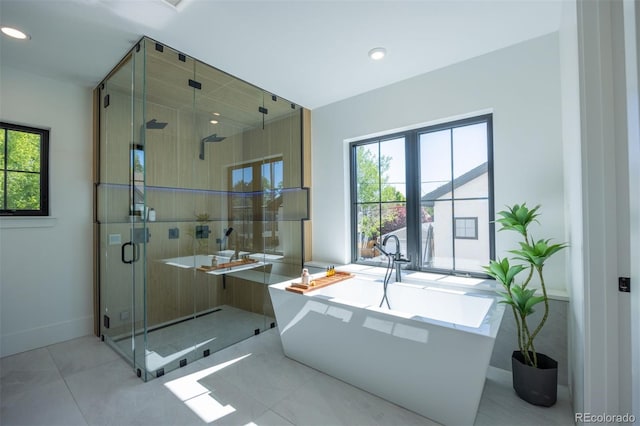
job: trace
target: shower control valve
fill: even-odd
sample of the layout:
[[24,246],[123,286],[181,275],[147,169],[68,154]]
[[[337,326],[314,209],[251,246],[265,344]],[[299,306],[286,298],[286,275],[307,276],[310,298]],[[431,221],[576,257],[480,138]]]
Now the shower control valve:
[[208,238],[208,237],[211,232],[208,225],[197,225],[195,228],[195,237],[198,239],[204,239]]

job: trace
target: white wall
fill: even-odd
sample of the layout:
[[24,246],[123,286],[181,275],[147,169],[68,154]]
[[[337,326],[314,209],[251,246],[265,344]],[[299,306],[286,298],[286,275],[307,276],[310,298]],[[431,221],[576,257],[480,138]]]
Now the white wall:
[[[317,109],[312,111],[313,205],[312,219],[314,259],[334,263],[350,262],[349,182],[348,141],[378,133],[467,116],[473,113],[493,111],[495,180],[495,207],[500,209],[507,204],[526,202],[531,206],[541,203],[542,225],[536,235],[561,241],[565,236],[565,197],[563,187],[563,157],[560,89],[559,34],[551,34],[416,77]],[[565,291],[565,264],[563,256],[556,256],[548,265],[549,287],[561,293]],[[496,242],[498,256],[514,243],[517,237],[499,233]],[[377,72],[373,63],[371,72]]]
[[0,71],[0,116],[2,120],[39,127],[50,127],[50,218],[0,218],[0,357],[89,334],[93,329],[92,292],[92,94],[91,89],[30,74],[3,65]]

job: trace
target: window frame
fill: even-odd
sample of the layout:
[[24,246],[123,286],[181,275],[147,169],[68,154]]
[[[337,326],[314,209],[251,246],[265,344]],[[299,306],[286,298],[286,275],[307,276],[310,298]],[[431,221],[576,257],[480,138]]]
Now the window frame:
[[[39,127],[28,126],[4,121],[0,121],[0,131],[5,133],[4,154],[4,164],[0,165],[0,174],[4,175],[4,183],[0,189],[4,195],[4,203],[0,207],[0,216],[7,217],[27,217],[40,216],[45,217],[50,215],[49,182],[49,155],[50,129]],[[11,170],[7,168],[8,139],[7,134],[10,131],[15,131],[40,135],[40,168],[39,175],[40,195],[39,199],[40,208],[36,210],[16,209],[6,209],[7,195],[7,172],[11,171],[24,172],[26,170]]]
[[[453,229],[454,235],[452,236],[456,239],[471,240],[478,240],[478,217],[454,217],[454,224]],[[462,236],[458,235],[458,220],[470,221],[469,220],[473,221],[474,229],[473,236]],[[466,225],[464,228],[467,229]]]
[[[349,184],[350,188],[351,257],[351,263],[379,266],[383,266],[387,264],[371,260],[361,260],[359,256],[359,245],[357,233],[358,227],[358,208],[360,204],[357,199],[357,162],[356,153],[357,147],[375,143],[379,144],[390,139],[404,138],[406,181],[406,205],[407,225],[406,256],[410,257],[411,262],[405,267],[409,270],[487,278],[487,274],[476,271],[467,271],[459,269],[446,269],[430,267],[426,267],[423,262],[423,250],[420,232],[417,223],[420,219],[421,215],[420,160],[420,135],[426,133],[483,123],[486,123],[487,139],[487,175],[488,192],[487,196],[489,225],[489,259],[495,259],[495,225],[493,155],[493,113],[480,115],[392,133],[379,135],[375,137],[351,142],[349,146],[350,178]],[[455,225],[455,212],[451,217],[452,225]],[[456,240],[454,227],[451,239]],[[476,228],[476,239],[478,239],[478,229]]]
[[[282,188],[276,188],[266,189],[262,188],[263,169],[265,165],[269,165],[270,179],[273,185],[274,164],[282,163],[282,178],[284,183],[284,159],[281,155],[235,164],[228,167],[227,171],[228,191],[229,189],[228,207],[229,226],[237,222],[245,223],[252,222],[252,231],[251,248],[244,246],[240,247],[247,250],[280,253],[271,248],[265,246],[263,232],[271,232],[273,238],[281,238],[275,233],[279,232],[277,217],[278,206],[277,199],[281,195]],[[233,171],[249,168],[252,172],[251,186],[250,191],[237,191],[233,186]],[[233,199],[242,199],[242,209],[247,209],[246,202],[250,198],[251,208],[251,218],[242,213],[238,213]]]

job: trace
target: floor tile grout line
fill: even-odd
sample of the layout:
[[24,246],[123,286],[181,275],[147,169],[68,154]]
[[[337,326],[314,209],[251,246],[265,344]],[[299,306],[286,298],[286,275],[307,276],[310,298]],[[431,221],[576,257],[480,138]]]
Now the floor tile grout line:
[[[58,373],[63,381],[67,390],[73,401],[84,422],[88,426],[90,424],[85,414],[78,403],[78,402],[67,381],[67,377],[64,376],[50,349],[51,345],[46,347],[47,351],[58,371]],[[70,378],[73,374],[69,376]]]
[[269,406],[268,409],[272,411],[282,417],[290,423],[291,423],[295,426],[296,424],[293,420],[289,418],[285,415],[275,410],[276,406],[296,394],[297,391],[307,384],[313,380],[310,378],[306,381],[297,386],[289,392],[283,397],[279,399]]

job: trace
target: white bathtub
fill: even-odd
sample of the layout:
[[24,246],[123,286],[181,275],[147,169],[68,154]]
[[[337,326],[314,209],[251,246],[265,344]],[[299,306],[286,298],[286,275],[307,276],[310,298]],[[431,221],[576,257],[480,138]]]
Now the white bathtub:
[[302,295],[286,291],[285,287],[296,280],[271,285],[269,289],[285,353],[289,357],[445,425],[473,425],[483,388],[491,354],[504,309],[492,294],[472,295],[455,289],[437,288],[428,284],[421,285],[397,283],[389,284],[388,295],[392,310],[378,307],[382,298],[382,282],[362,277],[357,277]]

